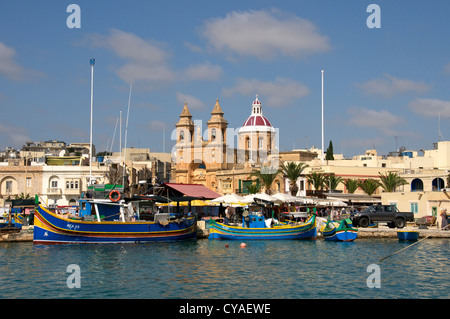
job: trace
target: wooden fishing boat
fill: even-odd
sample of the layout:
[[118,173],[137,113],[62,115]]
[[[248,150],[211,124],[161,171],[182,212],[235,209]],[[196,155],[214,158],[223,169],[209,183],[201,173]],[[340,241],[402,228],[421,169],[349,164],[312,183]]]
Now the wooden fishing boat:
[[399,240],[409,241],[413,241],[418,240],[419,236],[419,231],[412,231],[405,230],[401,231],[397,231],[397,235]]
[[78,216],[62,215],[41,205],[37,205],[34,218],[34,243],[136,243],[154,241],[167,241],[191,239],[196,239],[196,217],[179,217],[173,218],[168,214],[155,214],[153,220],[141,220],[136,212],[132,202],[118,201],[116,196],[113,200],[87,198],[79,199]]
[[217,222],[211,219],[209,231],[210,231],[209,239],[220,239],[243,240],[276,240],[299,239],[311,239],[316,238],[316,215],[314,214],[309,217],[305,222],[296,224],[290,223],[280,223],[271,225],[272,220],[256,214],[251,214],[247,217],[243,218],[242,225],[238,226],[226,225],[227,224]]
[[323,231],[323,235],[325,240],[334,241],[343,241],[347,242],[349,241],[353,241],[357,238],[358,230],[352,227],[352,225],[348,223],[346,219],[344,219],[339,223],[337,223],[332,221],[328,221]]

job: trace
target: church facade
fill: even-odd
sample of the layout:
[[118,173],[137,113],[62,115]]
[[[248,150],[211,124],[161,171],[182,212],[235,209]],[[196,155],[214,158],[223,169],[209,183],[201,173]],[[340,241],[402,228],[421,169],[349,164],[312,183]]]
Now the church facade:
[[[247,186],[256,182],[256,178],[251,176],[252,170],[269,170],[278,169],[279,165],[278,140],[278,131],[263,114],[261,101],[256,97],[251,106],[251,114],[238,129],[230,128],[217,98],[204,132],[201,121],[194,121],[186,102],[174,130],[176,137],[172,136],[176,143],[172,150],[172,159],[173,165],[172,177],[176,183],[191,184],[201,184],[221,194],[234,193],[243,194],[247,193]],[[271,193],[284,192],[284,177],[280,174],[272,184]]]

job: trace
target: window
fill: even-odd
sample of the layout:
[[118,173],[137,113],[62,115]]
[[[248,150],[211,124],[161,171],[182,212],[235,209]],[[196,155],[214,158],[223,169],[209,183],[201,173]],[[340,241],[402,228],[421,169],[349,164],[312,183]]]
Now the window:
[[416,214],[417,212],[418,214],[418,203],[416,202],[411,202],[410,204],[411,212]]
[[216,138],[216,129],[214,128],[212,128],[211,133],[211,140],[215,140]]
[[66,189],[77,189],[79,188],[79,184],[78,180],[67,180],[66,183]]
[[260,137],[258,143],[259,141],[259,145],[258,145],[260,149],[263,148],[263,139],[264,138]]
[[6,193],[12,193],[12,182],[13,181],[10,180],[6,181],[5,186],[6,184]]
[[179,137],[180,141],[182,141],[184,140],[184,131],[181,131],[180,134],[180,139]]
[[415,178],[411,183],[411,192],[422,191],[423,191],[423,183],[421,179]]
[[26,187],[29,188],[32,186],[31,182],[31,178],[26,178]]
[[51,180],[50,185],[51,188],[58,188],[58,181],[56,180]]
[[231,186],[232,182],[227,180],[228,181],[223,181],[222,183],[223,189],[231,189]]

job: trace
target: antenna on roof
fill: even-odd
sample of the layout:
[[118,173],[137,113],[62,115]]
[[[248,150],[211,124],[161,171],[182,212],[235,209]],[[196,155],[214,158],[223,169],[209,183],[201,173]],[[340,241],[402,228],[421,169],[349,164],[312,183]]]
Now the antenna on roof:
[[438,122],[438,141],[443,141],[444,139],[442,133],[440,129],[440,113],[439,111]]

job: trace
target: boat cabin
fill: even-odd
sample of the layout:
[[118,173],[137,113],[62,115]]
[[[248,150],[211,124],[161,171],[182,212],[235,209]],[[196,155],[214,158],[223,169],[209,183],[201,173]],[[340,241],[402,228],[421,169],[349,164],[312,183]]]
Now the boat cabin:
[[266,228],[266,226],[265,217],[261,215],[257,214],[250,214],[246,217],[243,217],[242,222],[242,227],[247,228]]

